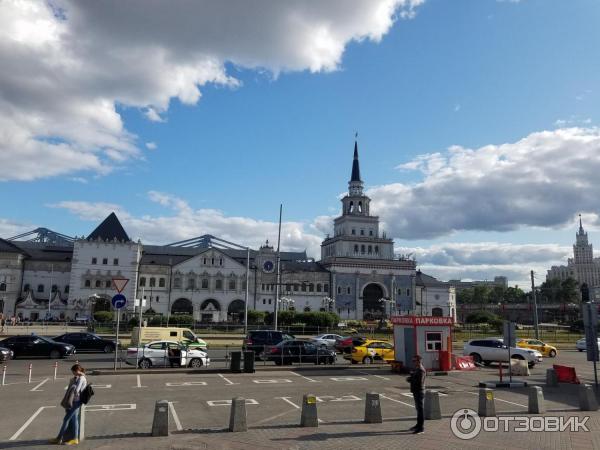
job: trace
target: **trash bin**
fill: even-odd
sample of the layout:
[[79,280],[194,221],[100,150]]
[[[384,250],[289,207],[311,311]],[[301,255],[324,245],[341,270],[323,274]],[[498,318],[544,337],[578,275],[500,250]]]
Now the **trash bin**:
[[242,352],[240,351],[233,351],[232,353],[231,351],[231,356],[230,371],[236,373],[241,373],[241,358]]
[[255,371],[255,355],[254,351],[244,351],[244,372],[247,373],[254,373]]

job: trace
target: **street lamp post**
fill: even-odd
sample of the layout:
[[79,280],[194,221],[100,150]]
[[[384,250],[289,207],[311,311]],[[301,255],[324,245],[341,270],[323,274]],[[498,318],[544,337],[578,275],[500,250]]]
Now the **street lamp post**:
[[331,298],[327,296],[324,296],[322,300],[322,306],[325,307],[328,312],[331,312],[332,306],[334,302],[335,301]]

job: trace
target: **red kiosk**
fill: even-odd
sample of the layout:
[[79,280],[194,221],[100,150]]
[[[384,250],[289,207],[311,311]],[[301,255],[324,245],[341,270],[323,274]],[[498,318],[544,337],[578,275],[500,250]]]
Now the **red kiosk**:
[[427,371],[449,371],[452,367],[451,361],[452,347],[452,327],[454,323],[453,317],[424,316],[394,316],[390,319],[394,327],[394,337],[395,359],[393,369],[400,371],[412,369],[412,359],[415,354],[421,355],[423,365]]

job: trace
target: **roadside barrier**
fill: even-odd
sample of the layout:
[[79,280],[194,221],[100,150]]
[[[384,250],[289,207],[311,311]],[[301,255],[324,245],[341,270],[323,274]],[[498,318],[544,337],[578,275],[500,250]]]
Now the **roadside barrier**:
[[542,388],[538,386],[533,386],[529,388],[528,395],[528,413],[533,414],[542,414],[546,412],[545,403],[543,392]]
[[232,398],[230,415],[229,432],[243,432],[247,431],[246,401],[245,398],[239,397]]
[[583,384],[579,386],[579,399],[580,409],[583,411],[598,411],[598,404],[595,392],[593,388],[590,384]]
[[440,403],[440,399],[439,392],[430,390],[426,390],[425,394],[424,405],[424,416],[426,420],[438,420],[442,418]]
[[557,387],[558,385],[558,377],[556,372],[555,369],[551,368],[546,370],[546,385],[549,387]]
[[557,375],[558,382],[563,382],[567,383],[580,384],[580,380],[578,378],[574,367],[558,365],[553,365],[553,369],[554,369]]
[[474,362],[473,357],[469,356],[464,356],[452,355],[455,360],[453,365],[456,370],[476,370],[477,368]]
[[305,394],[303,398],[301,414],[301,427],[318,427],[317,401],[315,396],[311,394]]
[[382,418],[380,398],[379,393],[370,392],[366,393],[365,410],[364,423],[381,423],[383,422]]
[[167,400],[159,400],[161,401],[156,401],[155,406],[154,415],[151,434],[155,437],[164,436],[169,436],[169,404]]
[[479,391],[478,416],[483,417],[495,417],[496,415],[495,403],[494,394],[493,390],[488,388],[480,388]]

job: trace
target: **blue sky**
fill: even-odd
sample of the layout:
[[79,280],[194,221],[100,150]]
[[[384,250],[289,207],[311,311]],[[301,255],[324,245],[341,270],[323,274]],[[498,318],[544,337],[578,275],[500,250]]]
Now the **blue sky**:
[[[13,122],[4,123],[5,137],[0,136],[2,204],[0,236],[4,237],[35,224],[73,235],[87,234],[114,204],[129,230],[146,241],[169,242],[208,232],[254,245],[272,235],[280,201],[284,206],[284,220],[289,223],[283,246],[310,249],[314,257],[331,216],[339,213],[338,196],[345,190],[350,170],[354,133],[358,132],[362,174],[378,212],[400,250],[415,250],[422,265],[440,277],[491,277],[502,272],[521,283],[531,266],[540,271],[564,259],[574,239],[574,219],[583,212],[593,241],[600,211],[589,194],[595,185],[573,187],[572,173],[545,165],[555,153],[583,155],[557,163],[577,168],[577,175],[598,167],[599,145],[600,61],[596,56],[600,37],[600,4],[596,1],[527,0],[517,1],[476,0],[413,0],[410,16],[401,18],[411,2],[399,0],[392,25],[363,25],[340,5],[306,16],[344,30],[336,33],[340,54],[318,67],[302,58],[308,53],[299,34],[297,42],[286,43],[284,57],[275,44],[257,39],[253,53],[229,34],[230,46],[214,50],[220,68],[196,84],[202,97],[194,99],[166,86],[178,75],[170,71],[197,43],[169,40],[149,31],[149,38],[178,62],[139,69],[116,65],[111,74],[118,90],[101,78],[76,82],[92,98],[106,101],[111,114],[90,117],[94,129],[79,129],[79,119],[63,120],[45,110],[49,118],[42,132],[14,118],[16,136],[25,128],[35,141],[43,137],[70,144],[72,153],[64,159],[47,156],[57,149],[23,152],[11,135]],[[65,10],[65,19],[48,16],[47,11],[24,12],[13,6],[3,20],[15,23],[39,15],[76,35],[126,54],[138,49],[123,30],[85,21],[99,11],[83,11],[87,7],[65,1],[52,2]],[[25,55],[12,68],[14,77],[0,78],[0,110],[32,115],[24,95],[15,99],[10,91],[27,68]],[[460,169],[446,157],[450,146],[460,146],[459,152],[478,155],[476,164]],[[435,199],[438,183],[448,183],[443,191],[463,200],[452,212]],[[52,95],[50,84],[44,102],[72,97],[79,108],[78,89],[62,88]],[[91,67],[101,67],[101,60],[75,49],[73,59]],[[145,18],[132,8],[120,14],[134,24],[161,12],[144,11]],[[194,11],[209,17],[237,17],[240,11]],[[397,168],[427,154],[428,167]],[[496,146],[495,165],[484,162],[489,144]],[[78,156],[93,153],[99,159],[77,165]],[[116,145],[96,136],[105,134],[119,142],[117,155],[109,152]],[[451,215],[461,217],[429,230],[427,222],[444,222]],[[496,169],[515,154],[514,169]],[[507,199],[502,205],[485,205],[495,195]],[[448,262],[448,245],[463,256]],[[0,57],[9,62],[16,52],[5,48]],[[276,29],[270,38],[294,41]],[[530,254],[530,260],[512,262],[515,254]],[[161,121],[147,119],[149,109],[157,111]],[[357,2],[365,11],[380,2]],[[28,31],[29,43],[45,39]],[[512,189],[530,176],[535,182]],[[164,27],[184,27],[175,19]],[[157,71],[169,82],[151,78]],[[580,172],[580,159],[591,162]],[[538,146],[538,133],[548,132]],[[469,170],[478,181],[471,186]],[[446,161],[439,167],[436,153]],[[216,209],[218,220],[209,220]],[[565,193],[562,184],[571,184]]]

